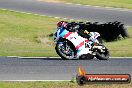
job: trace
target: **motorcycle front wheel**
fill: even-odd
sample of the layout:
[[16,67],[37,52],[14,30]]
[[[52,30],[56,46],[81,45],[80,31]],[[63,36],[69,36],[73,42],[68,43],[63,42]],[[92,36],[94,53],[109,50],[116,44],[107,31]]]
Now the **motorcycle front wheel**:
[[62,59],[67,60],[76,59],[75,54],[76,56],[76,52],[72,43],[69,41],[65,39],[66,40],[62,40],[58,42],[57,43],[55,49],[57,53]]

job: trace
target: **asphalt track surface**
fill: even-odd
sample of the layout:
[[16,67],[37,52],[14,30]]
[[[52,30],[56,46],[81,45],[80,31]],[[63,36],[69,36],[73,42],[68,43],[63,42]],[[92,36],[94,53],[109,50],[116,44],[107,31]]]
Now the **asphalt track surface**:
[[[122,73],[123,74],[131,74],[132,76],[132,58],[117,58],[113,58],[106,61],[101,61],[96,59],[90,60],[62,60],[58,58],[51,58],[53,59],[47,58],[35,58],[37,59],[30,58],[24,59],[26,58],[14,58],[0,57],[0,80],[49,80],[71,80],[76,75],[78,66],[82,66],[85,69],[87,73],[91,73],[98,74],[104,73],[108,74],[109,73],[118,74]],[[120,21],[128,25],[132,25],[132,11],[116,10],[115,8],[114,10],[110,9],[99,8],[88,6],[71,5],[66,4],[50,3],[45,3],[39,2],[35,0],[0,0],[0,8],[5,9],[7,9],[19,11],[32,13],[36,13],[42,15],[44,15],[62,17],[73,19],[77,19],[95,21],[103,22],[114,21]]]
[[96,59],[90,60],[62,60],[59,58],[35,58],[37,59],[31,58],[18,58],[0,57],[0,81],[17,80],[71,80],[77,74],[77,70],[79,66],[83,67],[89,75],[90,73],[93,74],[111,74],[128,74],[132,75],[132,58],[121,58],[123,59],[117,58],[110,58],[109,60],[101,61],[95,58]]
[[85,20],[94,21],[103,22],[116,21],[120,21],[125,24],[128,25],[132,26],[132,10],[127,11],[115,9],[109,9],[96,7],[88,6],[84,6],[68,4],[52,3],[41,2],[36,0],[0,0],[0,8],[6,9],[10,9],[13,10],[26,12],[35,13],[43,15],[54,16],[68,18],[72,19]]

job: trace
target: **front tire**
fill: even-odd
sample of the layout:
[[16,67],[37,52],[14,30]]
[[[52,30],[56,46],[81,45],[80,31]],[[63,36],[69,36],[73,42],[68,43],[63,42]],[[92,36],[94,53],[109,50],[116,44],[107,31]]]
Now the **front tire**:
[[[66,40],[62,40],[57,43],[55,49],[57,53],[63,60],[67,60],[76,59],[75,57],[76,53],[76,51],[72,43],[69,41],[65,39]],[[66,44],[66,46],[63,44],[60,45],[60,42],[62,42]],[[64,50],[65,47],[67,47],[67,51]],[[68,52],[68,50],[69,50],[69,51]],[[67,52],[67,53],[66,54],[66,52]]]

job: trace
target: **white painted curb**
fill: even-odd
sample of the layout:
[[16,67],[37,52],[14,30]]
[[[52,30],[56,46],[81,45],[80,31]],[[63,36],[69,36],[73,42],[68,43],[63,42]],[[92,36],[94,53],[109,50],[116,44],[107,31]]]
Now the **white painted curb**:
[[110,7],[106,6],[106,7],[101,6],[89,5],[78,4],[72,3],[64,3],[67,4],[72,5],[83,6],[87,7],[98,8],[108,10],[112,10],[125,11],[132,12],[132,9],[122,8],[117,8],[119,7],[115,8],[117,7],[113,8],[115,7]]
[[59,82],[72,81],[70,80],[0,80],[2,82],[41,82],[39,81],[44,82]]
[[[13,12],[26,14],[31,15],[41,16],[44,17],[45,16],[46,17],[58,19],[67,20],[72,21],[76,21],[81,22],[82,21],[87,22],[87,20],[83,20],[73,19],[60,17],[53,16],[45,15],[36,14],[27,12],[23,12],[9,9],[0,9],[4,11],[9,11]],[[132,26],[126,25],[126,27],[130,27]],[[91,6],[94,7],[95,7],[95,6]],[[97,7],[98,6],[96,6],[96,7]],[[112,10],[112,9],[111,8],[111,10]],[[132,11],[132,10],[131,9],[131,11]],[[90,23],[90,20],[89,21]]]
[[[66,18],[60,17],[51,16],[45,15],[36,14],[27,12],[23,12],[14,10],[8,9],[0,9],[4,11],[9,11],[13,12],[26,14],[31,15],[33,15],[40,16],[45,17],[43,16],[51,18],[60,19],[67,20],[74,21],[75,19]],[[80,20],[75,20],[78,21],[82,21]]]
[[[6,57],[13,58],[26,58],[24,59],[28,58],[26,59],[30,58],[35,59],[40,58],[44,59],[42,58],[52,58],[50,59],[55,58],[59,58],[60,60],[60,57],[28,57],[16,56],[8,56]],[[110,57],[110,58],[123,59],[128,58],[132,58],[132,57]]]

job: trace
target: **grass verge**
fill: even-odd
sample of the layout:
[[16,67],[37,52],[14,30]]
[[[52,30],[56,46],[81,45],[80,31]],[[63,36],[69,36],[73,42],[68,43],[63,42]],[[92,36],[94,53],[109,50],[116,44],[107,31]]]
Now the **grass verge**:
[[0,88],[131,88],[132,87],[132,83],[128,84],[90,84],[82,86],[80,86],[76,83],[68,82],[0,82]]
[[123,57],[132,57],[132,41],[131,43],[132,39],[132,28],[128,28],[128,32],[130,36],[130,38],[123,39],[118,41],[110,42],[105,43],[106,46],[110,51],[111,56],[115,56],[116,58],[116,56]]
[[[31,14],[18,13],[16,12],[5,10],[0,10],[0,56],[58,56],[55,51],[52,36],[50,36],[56,28],[56,23],[61,20],[64,20],[62,19],[57,19],[49,17],[43,16],[39,16]],[[118,41],[106,43],[105,44],[110,50],[111,56],[123,56],[121,57],[128,56],[132,56],[132,29],[131,26],[128,30],[131,38]]]
[[57,56],[57,54],[55,52],[53,44],[52,39],[49,35],[53,33],[53,32],[56,28],[56,23],[63,19],[57,19],[44,16],[37,16],[32,14],[28,15],[29,14],[16,13],[18,12],[0,10],[0,56]]
[[87,5],[93,5],[97,6],[110,7],[121,8],[125,8],[132,9],[132,0],[61,0],[63,1],[73,3]]

